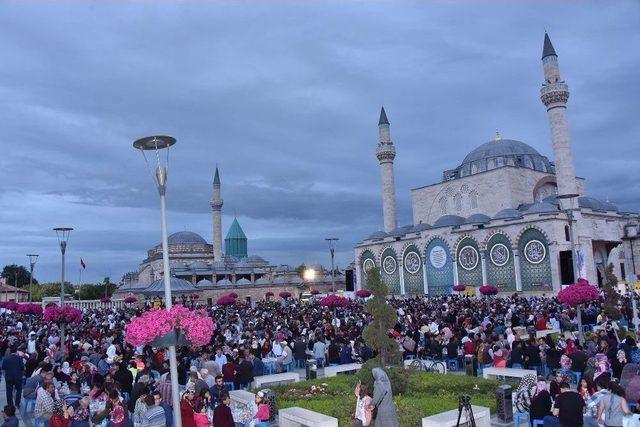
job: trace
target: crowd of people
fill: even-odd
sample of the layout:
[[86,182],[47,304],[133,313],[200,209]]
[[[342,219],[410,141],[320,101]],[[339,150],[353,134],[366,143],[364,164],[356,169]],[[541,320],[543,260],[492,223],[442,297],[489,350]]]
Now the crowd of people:
[[[42,317],[0,312],[0,350],[8,403],[4,409],[6,426],[13,426],[17,409],[32,410],[34,419],[47,420],[50,426],[78,427],[101,424],[112,426],[172,426],[172,411],[180,410],[183,426],[266,426],[273,417],[274,409],[265,393],[258,393],[254,402],[239,412],[230,405],[229,390],[249,387],[256,376],[304,367],[308,358],[314,359],[318,366],[363,362],[375,356],[374,352],[363,340],[362,331],[372,319],[361,300],[353,300],[348,306],[335,309],[321,306],[319,301],[239,303],[232,307],[202,306],[216,322],[216,329],[209,345],[197,350],[186,347],[178,347],[178,383],[180,387],[180,408],[172,407],[172,386],[166,349],[147,346],[134,347],[125,342],[125,328],[133,316],[151,308],[151,302],[128,308],[84,309],[81,324],[66,324],[63,342],[59,325],[43,321]],[[618,398],[597,399],[608,390],[616,397],[620,391],[610,378],[621,378],[625,366],[640,363],[640,351],[631,337],[619,341],[598,301],[582,307],[582,322],[604,326],[582,343],[578,340],[576,310],[559,303],[556,298],[544,296],[476,298],[455,295],[436,297],[418,297],[388,300],[396,308],[397,324],[388,334],[395,338],[403,358],[428,358],[454,360],[460,367],[465,356],[472,356],[479,369],[489,366],[535,369],[542,378],[529,381],[529,399],[521,389],[523,410],[531,410],[535,418],[555,415],[559,405],[559,423],[563,420],[566,383],[554,375],[581,374],[582,399],[596,401],[597,410],[607,415],[611,405],[629,410]],[[371,398],[367,399],[366,390],[375,391],[373,385],[362,384],[356,392],[358,413],[364,425],[382,425],[371,419]],[[558,329],[564,334],[536,339],[536,330]],[[622,325],[631,317],[630,303],[623,298],[620,306],[623,314]],[[554,378],[546,389],[542,384],[549,376]]]

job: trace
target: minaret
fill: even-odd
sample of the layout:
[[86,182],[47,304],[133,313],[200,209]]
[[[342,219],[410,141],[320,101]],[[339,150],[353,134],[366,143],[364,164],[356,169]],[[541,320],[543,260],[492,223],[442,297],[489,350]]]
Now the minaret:
[[380,163],[381,171],[384,231],[389,232],[397,227],[396,216],[396,203],[393,164],[396,155],[395,148],[391,140],[389,124],[384,107],[382,107],[379,120],[379,143],[376,150],[377,157]]
[[223,204],[223,201],[221,197],[221,186],[218,167],[216,166],[213,184],[213,190],[212,199],[210,203],[213,213],[213,243],[214,261],[218,261],[222,260],[222,243],[221,230],[222,226],[221,221],[221,212]]
[[556,178],[559,195],[578,194],[568,123],[566,115],[566,106],[569,96],[568,85],[561,79],[560,75],[557,55],[549,37],[545,31],[544,44],[542,58],[545,80],[541,89],[541,101],[547,108],[551,132],[551,139],[553,147]]

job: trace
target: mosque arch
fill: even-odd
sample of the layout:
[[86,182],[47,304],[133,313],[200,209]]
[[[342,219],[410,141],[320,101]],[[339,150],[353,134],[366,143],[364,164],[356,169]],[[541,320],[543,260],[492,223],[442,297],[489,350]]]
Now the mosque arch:
[[549,241],[544,232],[537,227],[531,226],[522,231],[519,235],[518,244],[522,289],[524,291],[539,291],[552,289],[551,254],[549,248]]
[[458,275],[458,283],[466,285],[478,286],[482,286],[482,267],[481,256],[478,242],[471,235],[465,235],[460,238],[456,245],[456,259]]
[[425,258],[427,281],[429,288],[429,294],[436,295],[444,295],[450,293],[451,289],[454,284],[454,278],[453,261],[450,247],[444,238],[437,236],[433,236],[428,242],[425,249]]
[[423,270],[423,260],[420,254],[420,249],[414,244],[412,243],[405,246],[402,252],[402,261],[403,273],[404,289],[406,294],[418,294],[423,293],[424,289]]
[[486,249],[485,256],[487,283],[497,287],[501,291],[516,292],[515,258],[511,242],[507,235],[501,232],[496,232],[489,237],[485,245]]
[[380,257],[380,271],[382,279],[384,280],[390,293],[399,295],[401,294],[400,277],[400,266],[397,254],[392,247],[387,247],[382,250]]
[[376,268],[377,264],[374,252],[368,249],[361,253],[359,258],[360,272],[360,283],[362,284],[362,288],[366,288],[366,276],[368,268]]

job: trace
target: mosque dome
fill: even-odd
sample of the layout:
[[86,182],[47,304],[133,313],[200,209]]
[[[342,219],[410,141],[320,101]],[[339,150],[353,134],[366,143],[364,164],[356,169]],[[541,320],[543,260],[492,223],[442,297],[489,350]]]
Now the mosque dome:
[[519,211],[515,209],[510,208],[506,208],[498,212],[493,218],[494,219],[501,220],[499,219],[505,220],[518,219],[522,217],[522,213]]
[[479,224],[488,223],[492,220],[489,216],[482,214],[473,214],[466,219],[465,224]]
[[[171,293],[178,294],[183,294],[192,293],[197,290],[192,283],[186,280],[174,277],[170,277],[170,281]],[[151,283],[147,288],[142,291],[143,294],[151,294],[164,295],[164,279],[160,278]]]
[[188,231],[182,231],[171,234],[168,238],[168,244],[207,244],[206,240],[201,236],[196,233]]
[[554,173],[553,168],[547,157],[540,154],[536,149],[525,143],[517,140],[507,139],[503,139],[497,136],[496,139],[482,144],[466,155],[461,165],[452,171],[445,172],[446,177],[450,178],[457,178],[471,175],[493,169],[505,166],[521,167],[535,170],[546,173]]
[[196,286],[198,287],[196,288],[209,288],[214,286],[212,282],[207,279],[201,279],[201,280],[197,282]]
[[459,225],[463,224],[465,222],[465,218],[455,215],[444,215],[434,222],[434,227],[456,226]]

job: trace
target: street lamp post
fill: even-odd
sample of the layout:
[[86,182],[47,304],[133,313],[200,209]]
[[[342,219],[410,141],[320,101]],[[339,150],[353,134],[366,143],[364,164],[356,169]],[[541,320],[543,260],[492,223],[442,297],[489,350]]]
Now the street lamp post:
[[[60,302],[60,307],[64,307],[64,301],[65,293],[64,295],[65,272],[65,257],[66,249],[70,233],[74,229],[67,227],[59,227],[52,229],[56,232],[61,251],[61,279]],[[61,352],[63,347],[65,335],[64,336],[65,327],[64,323],[61,323],[61,329],[60,346]]]
[[[570,194],[558,195],[556,199],[563,200],[568,200],[570,206],[564,209],[560,201],[560,207],[566,215],[569,226],[568,230],[572,256],[572,263],[574,279],[574,283],[577,283],[580,273],[577,264],[577,252],[574,237],[573,225],[574,221],[573,212],[573,205],[572,201],[580,195],[572,193]],[[579,329],[578,333],[581,344],[584,344],[584,338],[582,328],[582,321],[581,312],[582,306],[580,303],[577,307],[577,316]]]
[[32,300],[32,294],[33,274],[33,270],[39,255],[37,254],[27,254],[27,255],[29,259],[30,268],[29,287],[29,301],[31,304]]
[[[167,311],[171,309],[172,305],[170,277],[169,263],[166,206],[165,201],[169,148],[176,143],[175,138],[168,136],[150,136],[136,140],[133,144],[134,148],[139,149],[143,155],[148,167],[150,167],[144,151],[151,151],[155,152],[156,159],[155,178],[160,198],[162,241],[163,265],[163,274],[165,301],[165,307]],[[182,426],[180,408],[180,403],[177,366],[176,345],[169,345],[169,358],[172,394],[173,416],[173,426]],[[161,160],[160,151],[166,148],[166,157],[163,164]]]
[[[634,240],[638,237],[638,224],[634,223],[630,223],[624,226],[624,235],[623,240],[629,240],[630,245],[632,268],[633,277],[637,282],[635,262],[634,248],[633,244]],[[638,332],[638,327],[640,323],[640,320],[638,316],[637,305],[636,299],[638,290],[634,288],[631,290],[630,295],[632,303],[633,317],[632,321],[637,335]]]
[[332,288],[332,292],[336,293],[335,292],[335,269],[334,264],[335,248],[336,242],[340,239],[333,237],[329,237],[331,238],[326,238],[324,239],[328,242],[331,258],[331,272]]

